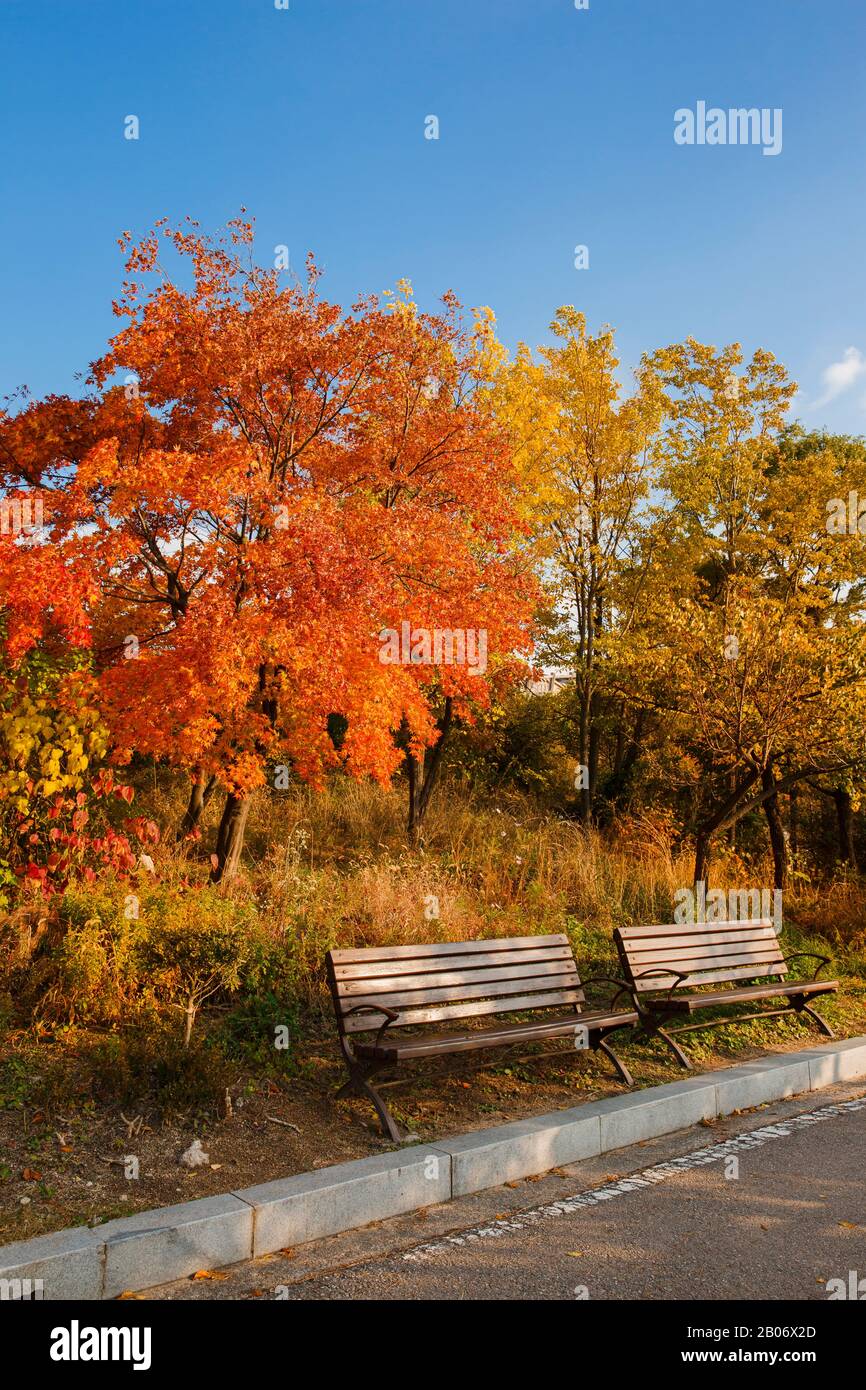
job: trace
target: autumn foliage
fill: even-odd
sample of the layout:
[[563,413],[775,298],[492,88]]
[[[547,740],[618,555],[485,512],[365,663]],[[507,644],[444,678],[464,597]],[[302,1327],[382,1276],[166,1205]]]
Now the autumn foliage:
[[[226,795],[214,875],[236,865],[249,798],[275,763],[316,784],[334,767],[387,782],[402,763],[438,740],[437,713],[442,701],[465,718],[488,703],[490,688],[513,677],[528,649],[534,583],[516,557],[515,479],[509,442],[481,398],[493,342],[489,317],[480,314],[468,328],[450,294],[438,316],[420,313],[406,284],[382,300],[365,299],[345,312],[321,298],[312,262],[303,287],[254,264],[252,225],[236,220],[221,241],[161,223],[138,243],[122,238],[128,276],[115,309],[122,326],[92,372],[88,397],[31,404],[2,422],[6,481],[40,488],[48,515],[42,545],[4,544],[0,568],[8,661],[15,663],[52,628],[59,647],[88,646],[95,685],[93,695],[116,766],[142,754],[219,783]],[[488,669],[382,662],[380,633],[408,622],[412,628],[485,631]],[[343,716],[342,739],[329,733],[334,715]]]
[[[102,861],[123,872],[136,862],[141,836],[116,804],[137,765],[172,768],[189,786],[189,805],[173,836],[198,838],[205,803],[217,793],[222,809],[211,861],[216,881],[237,869],[249,807],[260,788],[301,780],[319,789],[334,771],[387,785],[405,769],[410,837],[418,836],[447,749],[481,727],[476,749],[495,742],[507,691],[525,686],[533,661],[566,673],[561,740],[575,794],[559,806],[587,826],[611,823],[644,799],[693,841],[695,878],[707,876],[711,847],[757,816],[766,820],[777,886],[785,880],[801,791],[837,807],[845,863],[854,862],[852,819],[866,783],[865,531],[849,524],[850,498],[866,493],[864,442],[805,435],[787,421],[795,387],[770,351],[711,347],[693,338],[646,354],[626,390],[609,327],[593,333],[572,305],[557,311],[549,345],[507,358],[487,309],[467,316],[451,293],[436,314],[421,311],[407,283],[343,309],[324,298],[312,259],[303,284],[255,262],[252,224],[240,218],[214,239],[190,221],[120,238],[127,273],[115,306],[119,329],[91,370],[82,398],[13,399],[0,417],[0,637],[2,648],[0,813],[12,845],[2,872],[49,887]],[[483,639],[483,660],[443,657],[460,638]],[[41,515],[28,530],[4,524],[36,497]],[[779,797],[791,797],[786,832]]]

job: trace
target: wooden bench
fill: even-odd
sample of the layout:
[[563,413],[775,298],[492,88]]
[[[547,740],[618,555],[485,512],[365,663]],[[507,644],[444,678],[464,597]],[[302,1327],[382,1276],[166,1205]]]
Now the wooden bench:
[[[387,1137],[398,1142],[404,1137],[369,1078],[378,1071],[415,1059],[558,1038],[573,1037],[575,1048],[601,1049],[611,1060],[625,1084],[633,1084],[629,1072],[604,1039],[615,1030],[638,1023],[637,1012],[586,1008],[585,985],[594,981],[582,982],[566,934],[336,950],[329,952],[326,961],[342,1051],[349,1071],[349,1080],[336,1094],[363,1094],[374,1104]],[[424,1031],[406,1035],[403,1030],[492,1015],[532,1013],[533,1017],[460,1032]],[[618,986],[618,994],[628,994],[625,982],[596,976]]]
[[[622,967],[631,988],[633,1001],[640,1015],[642,1034],[659,1036],[670,1046],[683,1066],[690,1069],[691,1062],[670,1035],[793,1012],[808,1014],[831,1039],[834,1035],[827,1022],[806,1002],[814,996],[837,991],[838,981],[816,979],[821,969],[830,962],[828,957],[802,952],[784,958],[772,920],[733,921],[695,925],[679,924],[617,928],[614,935]],[[668,1029],[661,1025],[676,1017],[689,1016],[703,1009],[774,999],[787,999],[787,1006]],[[819,961],[814,977],[807,981],[786,979],[789,962],[799,958]]]

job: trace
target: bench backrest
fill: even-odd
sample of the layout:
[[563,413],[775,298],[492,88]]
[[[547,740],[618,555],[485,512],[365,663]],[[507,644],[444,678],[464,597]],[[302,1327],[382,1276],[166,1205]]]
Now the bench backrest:
[[638,992],[668,990],[676,978],[671,973],[646,975],[648,971],[673,971],[686,975],[676,988],[692,988],[760,977],[782,977],[788,972],[772,920],[743,921],[643,926],[616,928],[614,935],[623,969]]
[[349,1010],[360,1005],[383,1006],[400,1010],[399,1020],[390,1027],[405,1027],[476,1016],[558,1006],[579,1010],[585,999],[574,957],[566,934],[335,950],[326,956],[329,981],[339,1025],[346,1033],[378,1030],[385,1021],[385,1014],[365,1012],[348,1015]]

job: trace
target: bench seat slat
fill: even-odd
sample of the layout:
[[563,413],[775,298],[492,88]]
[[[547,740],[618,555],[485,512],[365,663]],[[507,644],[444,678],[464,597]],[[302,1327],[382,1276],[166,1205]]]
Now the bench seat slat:
[[703,954],[696,951],[645,956],[630,959],[635,975],[646,969],[664,968],[669,967],[680,973],[695,973],[710,969],[718,969],[742,965],[753,964],[757,967],[768,965],[778,966],[780,970],[785,969],[780,952],[745,950],[725,953],[723,956],[712,953]]
[[[351,980],[393,976],[401,978],[417,974],[429,974],[439,970],[480,970],[491,966],[502,965],[506,959],[510,965],[513,958],[506,953],[500,951],[455,953],[446,957],[421,958],[341,964],[334,965],[334,976],[339,983]],[[554,945],[515,953],[513,959],[529,965],[534,962],[563,961],[574,961],[569,946]]]
[[677,942],[653,942],[637,945],[633,943],[627,945],[630,959],[646,955],[665,956],[676,953],[709,954],[716,954],[720,956],[740,950],[748,952],[757,951],[781,953],[778,942],[769,938],[757,940],[743,937],[718,943],[703,943],[689,944]]
[[616,934],[623,942],[633,942],[649,937],[655,937],[663,941],[690,934],[701,936],[703,932],[725,934],[732,931],[749,933],[768,929],[776,934],[773,922],[769,919],[762,919],[758,921],[740,921],[697,923],[680,923],[622,927],[616,928]]
[[[389,1035],[396,1026],[405,1027],[494,1013],[513,1012],[541,1008],[572,1005],[578,1007],[583,1001],[583,992],[579,988],[511,997],[505,1004],[502,999],[463,1002],[455,1004],[444,1004],[400,1010],[399,1024],[393,1024],[388,1028]],[[346,1032],[375,1031],[385,1022],[385,1014],[368,1013],[343,1018],[343,1025]]]
[[579,1027],[592,1023],[594,1027],[603,1027],[616,1023],[625,1025],[637,1023],[638,1015],[633,1012],[614,1013],[610,1010],[530,1022],[499,1025],[493,1028],[454,1034],[426,1034],[416,1038],[399,1038],[389,1041],[387,1033],[379,1045],[360,1043],[355,1045],[359,1055],[397,1061],[418,1057],[497,1046],[523,1041],[542,1040],[574,1035]]
[[[702,971],[690,974],[683,979],[677,982],[677,990],[730,980],[755,978],[762,975],[776,977],[786,974],[786,968],[774,967],[769,970],[757,968],[752,964],[738,967]],[[634,986],[639,993],[670,989],[676,978],[674,974],[664,975],[658,974],[648,979],[634,978]]]
[[660,955],[692,952],[696,953],[711,952],[723,953],[738,950],[774,950],[780,954],[781,948],[778,939],[771,933],[759,937],[732,933],[724,937],[719,937],[708,934],[706,938],[694,937],[661,940],[651,939],[643,941],[628,943],[629,958],[638,958],[644,955]]
[[392,989],[378,993],[369,993],[354,995],[341,1001],[348,1007],[370,1004],[396,1008],[418,1004],[431,1005],[483,998],[505,998],[513,994],[527,994],[563,989],[575,990],[581,996],[582,992],[576,970],[568,973],[511,980],[484,980],[478,983],[449,986],[438,986],[427,989],[396,991]]
[[836,992],[839,982],[831,980],[808,981],[791,981],[776,985],[760,985],[749,987],[736,987],[730,990],[709,991],[695,995],[673,994],[670,1003],[670,1012],[691,1013],[709,1007],[721,1006],[730,1003],[791,996],[795,997]]
[[329,954],[334,966],[355,961],[386,961],[470,953],[474,951],[511,951],[523,949],[535,949],[544,945],[569,945],[567,936],[563,933],[512,938],[504,937],[451,942],[421,943],[406,945],[333,949]]
[[[468,989],[477,985],[482,986],[491,994],[499,993],[498,984],[509,980],[558,979],[565,978],[580,983],[573,960],[551,962],[535,962],[513,966],[504,964],[481,970],[450,970],[407,977],[401,974],[388,977],[338,982],[338,991],[341,999],[351,1000],[357,997],[398,992],[401,996],[411,991],[432,999],[436,997],[434,991],[448,987]],[[471,992],[466,997],[476,997]]]

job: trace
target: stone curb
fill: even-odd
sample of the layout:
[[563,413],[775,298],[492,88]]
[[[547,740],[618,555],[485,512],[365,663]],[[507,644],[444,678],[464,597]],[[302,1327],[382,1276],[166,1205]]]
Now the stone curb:
[[754,1062],[452,1138],[345,1163],[236,1191],[117,1219],[94,1228],[73,1228],[0,1247],[0,1298],[38,1296],[53,1300],[112,1299],[124,1290],[135,1291],[328,1236],[617,1149],[720,1116],[866,1076],[866,1035],[789,1054],[772,1055]]

